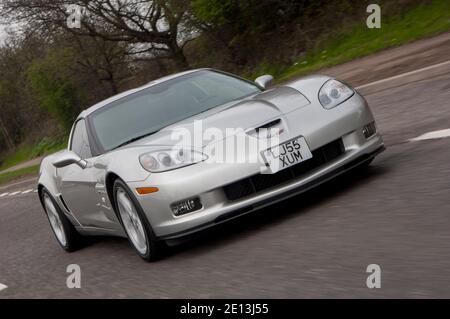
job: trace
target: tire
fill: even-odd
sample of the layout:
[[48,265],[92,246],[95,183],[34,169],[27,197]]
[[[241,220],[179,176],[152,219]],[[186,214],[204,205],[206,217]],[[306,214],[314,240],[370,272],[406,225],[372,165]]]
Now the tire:
[[151,226],[134,194],[122,180],[118,179],[114,182],[113,190],[115,210],[118,218],[127,236],[130,243],[138,255],[146,261],[149,262],[159,259],[163,250],[163,242],[157,241]]
[[41,192],[41,201],[45,212],[49,221],[51,228],[56,239],[59,244],[64,250],[68,252],[72,252],[77,250],[82,247],[84,242],[84,238],[78,233],[73,225],[70,221],[65,215],[60,208],[50,193],[44,188]]
[[371,164],[373,162],[374,158],[371,159],[355,167],[354,169],[356,173],[360,173],[363,174],[368,172]]

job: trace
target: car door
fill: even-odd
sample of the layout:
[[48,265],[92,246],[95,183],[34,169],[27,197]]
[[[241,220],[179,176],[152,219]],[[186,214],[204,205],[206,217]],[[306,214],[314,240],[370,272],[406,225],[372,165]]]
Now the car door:
[[101,177],[101,171],[94,166],[96,158],[93,158],[90,146],[86,124],[84,119],[80,119],[75,124],[71,136],[69,149],[75,153],[88,163],[87,167],[83,169],[79,165],[73,164],[62,168],[58,168],[57,171],[60,183],[61,194],[65,204],[81,225],[88,227],[94,227],[107,228],[112,223],[104,214],[105,207],[102,206],[102,197],[97,191],[96,187]]

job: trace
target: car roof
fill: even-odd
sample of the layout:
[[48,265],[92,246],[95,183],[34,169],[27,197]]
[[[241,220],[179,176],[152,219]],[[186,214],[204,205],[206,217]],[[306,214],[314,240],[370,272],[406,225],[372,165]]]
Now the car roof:
[[203,70],[214,70],[210,68],[203,68],[201,69],[195,69],[182,72],[166,76],[152,81],[144,85],[137,88],[126,91],[111,97],[100,102],[88,108],[81,112],[77,119],[85,118],[92,113],[113,102],[125,97],[143,90],[155,85],[162,83],[181,76]]

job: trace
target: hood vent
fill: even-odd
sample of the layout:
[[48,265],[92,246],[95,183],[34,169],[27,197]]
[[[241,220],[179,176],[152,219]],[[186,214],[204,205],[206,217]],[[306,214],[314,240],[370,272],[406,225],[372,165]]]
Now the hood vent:
[[[281,125],[281,119],[276,119],[258,127],[254,129],[247,131],[247,134],[258,138],[270,138],[274,136],[272,135],[278,135],[284,132],[284,130],[282,126]],[[278,128],[279,130],[277,133],[273,134],[274,133],[269,130],[274,128]],[[262,136],[261,134],[264,133],[264,129],[266,131],[266,135]]]
[[281,119],[277,119],[275,120],[274,120],[256,128],[255,131],[258,132],[262,129],[268,129],[276,126],[280,124],[281,123]]

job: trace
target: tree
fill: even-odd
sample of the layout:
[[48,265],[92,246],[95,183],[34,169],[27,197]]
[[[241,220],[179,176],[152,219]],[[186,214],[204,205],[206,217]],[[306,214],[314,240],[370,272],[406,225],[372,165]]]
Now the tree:
[[107,86],[106,96],[114,95],[119,93],[123,82],[131,77],[133,74],[130,67],[129,50],[128,46],[117,42],[106,41],[93,37],[83,37],[73,36],[68,40],[68,45],[77,53],[75,56],[76,62],[76,66],[82,72],[91,74],[100,84]]
[[[34,23],[46,34],[52,29],[62,28],[76,35],[97,37],[108,41],[123,42],[135,45],[136,49],[134,53],[140,55],[147,54],[147,58],[168,59],[174,61],[176,69],[187,69],[189,65],[183,52],[184,45],[192,38],[193,34],[189,28],[184,28],[184,24],[189,20],[188,0],[155,0],[151,1],[137,0],[77,0],[73,1],[59,0],[3,0],[1,7],[4,14],[10,22],[21,21],[25,23]],[[70,4],[74,4],[80,7],[84,13],[81,23],[81,28],[68,28],[67,21],[69,14],[66,7]]]
[[12,93],[13,88],[11,84],[5,80],[0,80],[0,107],[1,111],[0,118],[0,131],[2,140],[6,145],[9,150],[14,149],[15,144],[13,139],[6,124],[8,118],[10,114],[7,105],[11,101]]
[[65,49],[57,49],[48,53],[46,57],[34,60],[28,70],[28,78],[32,91],[33,96],[39,104],[49,113],[56,118],[58,122],[64,130],[68,131],[81,108],[79,101],[79,92],[69,71],[72,59],[70,50]]
[[246,65],[249,59],[254,53],[254,49],[260,42],[260,36],[266,32],[276,30],[279,26],[289,22],[298,15],[301,6],[309,1],[289,0],[250,0],[246,1],[234,0],[192,0],[191,5],[200,27],[205,34],[213,37],[223,43],[228,50],[234,63],[242,67]]
[[21,141],[24,136],[28,134],[31,126],[30,123],[35,123],[40,114],[32,109],[34,105],[27,101],[27,93],[24,76],[24,73],[33,55],[39,55],[43,43],[32,38],[21,38],[14,34],[9,34],[0,48],[0,142],[0,150],[6,148],[11,151]]

